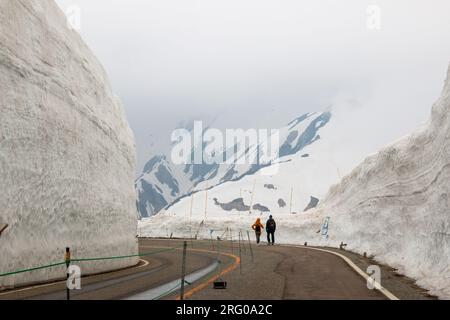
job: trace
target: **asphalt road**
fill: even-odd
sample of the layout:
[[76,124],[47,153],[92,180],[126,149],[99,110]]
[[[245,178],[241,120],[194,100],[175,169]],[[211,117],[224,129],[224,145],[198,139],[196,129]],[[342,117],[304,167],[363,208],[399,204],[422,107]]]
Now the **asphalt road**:
[[[97,300],[124,299],[152,288],[158,287],[175,280],[180,279],[181,275],[181,265],[182,253],[180,249],[163,252],[151,256],[143,257],[137,266],[113,272],[82,278],[81,285],[83,289],[71,291],[71,300]],[[8,292],[0,292],[0,300],[62,300],[66,299],[66,291],[65,281],[61,281],[54,283],[22,288]],[[189,274],[202,269],[214,263],[217,259],[217,253],[213,252],[198,252],[190,250],[188,251],[186,271]],[[154,241],[140,240],[140,252],[147,252],[163,248],[179,246],[179,243],[163,241]]]
[[[380,291],[368,289],[366,281],[342,259],[332,254],[308,249],[280,246],[252,245],[251,250],[248,243],[242,244],[240,252],[238,243],[225,241],[188,241],[187,274],[191,274],[212,265],[219,259],[221,263],[218,269],[186,287],[186,299],[199,300],[228,300],[327,299],[358,299],[387,299]],[[82,290],[71,292],[72,300],[92,300],[125,299],[180,279],[182,252],[179,248],[182,243],[180,240],[162,240],[140,239],[140,252],[146,252],[163,248],[178,248],[171,251],[167,251],[142,258],[138,266],[105,274],[90,276],[82,279]],[[0,299],[58,300],[66,298],[65,281],[41,285],[0,293]],[[214,290],[212,283],[220,275],[221,279],[227,281],[228,286],[226,290]],[[164,299],[178,299],[178,290],[173,293],[160,298]]]
[[242,260],[242,268],[238,268],[222,277],[228,283],[227,290],[214,290],[211,285],[191,295],[187,292],[188,299],[197,300],[209,299],[214,300],[246,300],[250,299],[263,300],[328,300],[332,299],[345,300],[383,300],[387,298],[378,291],[368,289],[366,280],[364,279],[342,259],[332,254],[313,250],[309,248],[301,248],[278,246],[268,246],[264,244],[260,246],[252,246],[252,253],[247,246],[241,254]]
[[253,261],[246,253],[242,260],[242,271],[237,270],[223,277],[228,283],[228,290],[215,290],[209,287],[192,295],[189,299],[198,300],[207,299],[244,300],[248,299],[267,300],[328,300],[332,299],[345,300],[383,300],[387,298],[376,290],[369,290],[366,281],[359,275],[344,261],[340,258],[331,254],[302,248],[295,248],[279,246],[264,246],[254,248]]

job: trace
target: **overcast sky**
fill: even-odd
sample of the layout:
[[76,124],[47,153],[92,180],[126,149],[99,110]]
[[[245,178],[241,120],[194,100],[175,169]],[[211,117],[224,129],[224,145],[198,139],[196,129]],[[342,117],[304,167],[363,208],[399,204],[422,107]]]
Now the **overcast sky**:
[[[432,104],[439,95],[450,59],[450,0],[370,0],[148,0],[56,0],[64,10],[74,3],[81,8],[81,34],[107,70],[116,93],[121,97],[137,142],[140,169],[151,154],[161,146],[169,142],[171,129],[182,120],[218,117],[229,127],[278,126],[303,113],[322,110],[345,101],[356,101],[361,108],[373,108],[371,122],[383,123],[385,130],[375,126],[366,128],[391,139],[410,132],[427,119]],[[367,28],[368,5],[377,5],[381,10],[380,30]]]

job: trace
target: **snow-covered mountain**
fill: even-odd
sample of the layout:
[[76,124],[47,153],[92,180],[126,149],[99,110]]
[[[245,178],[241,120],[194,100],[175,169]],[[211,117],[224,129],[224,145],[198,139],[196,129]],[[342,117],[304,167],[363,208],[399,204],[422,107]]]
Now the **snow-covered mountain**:
[[[142,217],[148,217],[158,213],[163,209],[186,196],[201,190],[211,188],[230,181],[239,181],[245,177],[254,175],[264,168],[278,161],[289,161],[293,158],[305,158],[309,156],[301,153],[305,148],[315,143],[321,139],[320,131],[330,122],[332,116],[331,112],[306,114],[294,120],[279,130],[278,155],[273,161],[250,163],[240,163],[241,158],[254,156],[260,158],[261,149],[257,144],[249,145],[243,153],[237,156],[238,145],[246,142],[241,140],[236,141],[234,154],[235,158],[231,163],[195,164],[178,165],[173,163],[169,155],[156,155],[145,166],[142,175],[137,179],[136,186],[138,193],[138,207]],[[202,149],[206,150],[209,144],[203,144]],[[224,154],[224,160],[228,156]]]
[[[62,261],[66,247],[71,247],[73,258],[131,255],[137,253],[137,216],[134,185],[135,163],[135,152],[133,135],[128,125],[119,99],[113,94],[105,71],[77,33],[69,30],[65,16],[53,0],[1,0],[0,6],[0,226],[9,225],[0,237],[0,274]],[[0,289],[33,282],[48,281],[65,277],[65,266],[52,268],[0,278]],[[137,263],[137,257],[120,260],[86,263],[81,265],[83,275],[126,267]]]
[[[144,173],[137,181],[139,199],[138,203],[142,217],[148,217],[158,213],[181,214],[201,212],[205,215],[226,215],[232,212],[256,211],[283,214],[301,213],[318,205],[331,185],[335,184],[369,154],[389,142],[373,134],[370,130],[364,131],[359,128],[371,120],[364,109],[360,112],[354,112],[359,108],[354,106],[354,100],[348,104],[330,108],[326,112],[305,114],[293,120],[279,130],[279,139],[278,154],[271,162],[264,165],[239,165],[233,164],[180,166],[172,164],[168,156],[157,156],[147,163]],[[247,153],[258,152],[258,148],[254,146],[248,148]],[[233,210],[233,202],[241,208]],[[383,128],[381,122],[377,128]]]
[[[165,208],[160,213],[164,215],[195,216],[214,218],[234,214],[263,214],[268,212],[279,215],[300,214],[317,206],[323,198],[330,187],[348,173],[369,153],[373,152],[368,132],[360,132],[356,134],[353,130],[345,125],[351,117],[338,109],[335,113],[332,107],[328,112],[307,114],[292,121],[279,130],[280,142],[278,156],[268,165],[258,167],[256,171],[252,166],[244,166],[244,170],[236,170],[236,166],[224,166],[218,170],[219,174],[208,180],[195,181],[182,198],[168,205],[169,201],[164,201]],[[163,157],[159,162],[164,164],[164,169],[170,163]],[[172,191],[166,184],[158,189]],[[160,181],[156,175],[152,173],[153,181]],[[233,171],[233,176],[227,173]]]

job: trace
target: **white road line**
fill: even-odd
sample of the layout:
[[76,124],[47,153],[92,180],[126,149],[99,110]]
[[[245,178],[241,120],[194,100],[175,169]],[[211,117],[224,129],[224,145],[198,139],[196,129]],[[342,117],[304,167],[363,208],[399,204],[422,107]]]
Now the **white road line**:
[[[319,251],[335,255],[342,259],[353,269],[361,276],[367,281],[371,277],[363,271],[354,263],[347,257],[343,255],[336,252],[324,249],[294,245],[290,245],[284,244],[279,246],[300,248],[302,249]],[[44,284],[6,292],[0,294],[2,296],[35,289],[45,287],[57,285],[66,282],[64,281],[60,281],[52,283]],[[371,280],[375,289],[379,290],[386,297],[391,300],[401,300],[393,294],[379,283],[372,279]],[[131,268],[133,269],[137,269],[145,267],[149,265],[148,261],[141,259],[139,260],[145,264]],[[170,240],[168,239],[148,239],[150,240],[165,241]],[[95,275],[86,277],[87,278],[98,276],[99,275]],[[179,239],[170,239],[174,241],[181,240]],[[110,272],[113,273],[120,271]],[[146,247],[151,247],[149,246],[143,246]]]
[[[153,288],[126,298],[123,300],[152,300],[159,299],[163,297],[173,293],[181,288],[181,278],[180,278],[155,288]],[[207,267],[198,271],[192,273],[186,276],[185,280],[188,286],[189,285],[209,274],[218,268],[219,263],[216,261]]]
[[[350,259],[343,255],[336,252],[324,249],[294,245],[280,244],[280,246],[288,247],[292,247],[306,249],[319,251],[329,253],[339,257],[342,259],[361,276],[367,281],[371,277],[363,271],[354,263]],[[379,283],[373,279],[370,279],[375,289],[379,290],[380,292],[390,300],[401,300],[393,294],[387,289],[385,288]],[[163,241],[172,240],[181,240],[179,239],[148,239],[151,240]]]
[[[52,286],[61,284],[66,282],[66,280],[62,280],[64,281],[59,281],[45,284],[37,285],[20,289],[0,293],[0,296],[2,296],[16,293],[35,289],[40,288]],[[149,262],[145,260],[141,259],[139,260],[145,263],[143,265],[139,265],[129,269],[125,269],[128,270],[137,269],[148,266]],[[93,275],[85,277],[84,279],[88,279],[97,276],[102,275],[100,274],[96,274],[98,275]],[[123,271],[125,270],[117,270],[119,271],[108,272],[108,274],[112,274],[118,272]]]
[[[280,246],[290,247],[301,248],[303,249],[319,251],[329,253],[339,257],[342,259],[360,275],[367,281],[370,277],[355,264],[347,257],[343,255],[336,252],[324,249],[294,245],[282,245]],[[374,288],[378,290],[385,296],[390,300],[401,300],[393,294],[379,283],[373,279],[370,281],[372,281]]]

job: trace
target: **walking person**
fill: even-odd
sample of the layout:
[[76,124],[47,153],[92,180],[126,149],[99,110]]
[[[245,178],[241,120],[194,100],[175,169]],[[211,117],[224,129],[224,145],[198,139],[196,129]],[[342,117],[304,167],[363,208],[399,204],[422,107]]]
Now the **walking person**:
[[257,244],[258,246],[260,243],[260,239],[262,232],[262,231],[264,227],[262,223],[260,218],[257,218],[256,222],[252,225],[252,229],[255,231]]
[[274,245],[275,241],[276,222],[274,220],[272,215],[270,215],[269,219],[266,224],[266,228],[268,245]]

